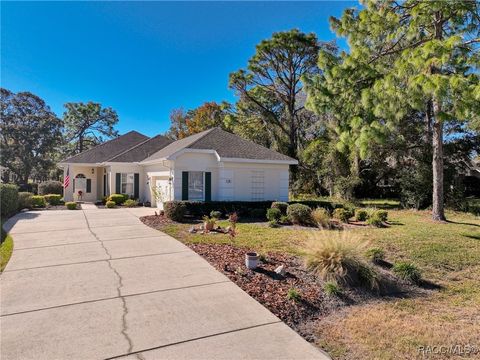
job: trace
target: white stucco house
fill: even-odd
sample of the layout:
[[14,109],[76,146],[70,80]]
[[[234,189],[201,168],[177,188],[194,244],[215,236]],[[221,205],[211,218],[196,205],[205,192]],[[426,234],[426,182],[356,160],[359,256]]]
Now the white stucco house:
[[[70,181],[64,192],[65,201],[79,201],[95,202],[113,193],[121,193],[162,208],[164,201],[175,200],[204,201],[250,201],[271,200],[288,201],[289,166],[297,164],[296,160],[247,140],[218,128],[214,128],[180,140],[173,141],[161,135],[150,138],[135,131],[130,132],[62,161],[59,165],[64,168],[64,176],[69,175]],[[83,194],[79,198],[79,190]]]

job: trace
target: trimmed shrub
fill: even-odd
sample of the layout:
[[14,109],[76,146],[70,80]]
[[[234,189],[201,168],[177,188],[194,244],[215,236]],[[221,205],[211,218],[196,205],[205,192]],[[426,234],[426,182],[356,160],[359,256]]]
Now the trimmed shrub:
[[108,200],[107,202],[106,200],[105,206],[108,208],[115,208],[116,204],[115,201],[112,201]]
[[266,216],[269,221],[274,221],[278,223],[282,215],[282,213],[280,209],[279,208],[275,208],[271,207],[273,208],[267,209],[267,211]]
[[63,186],[62,182],[49,180],[50,181],[45,181],[40,183],[38,186],[38,194],[40,195],[53,194],[63,195]]
[[324,228],[326,229],[330,227],[330,215],[326,209],[322,208],[318,208],[314,210],[313,210],[311,214],[314,221],[320,228]]
[[44,195],[44,197],[47,203],[54,206],[56,205],[60,205],[61,203],[62,195],[54,194],[46,194],[48,195]]
[[138,202],[136,200],[130,199],[128,199],[122,204],[126,207],[134,207],[138,206]]
[[165,216],[170,219],[174,221],[183,221],[185,216],[186,210],[186,205],[184,202],[178,201],[168,201],[164,203],[164,208]]
[[287,209],[287,215],[290,221],[295,224],[308,225],[313,224],[312,214],[312,210],[307,206],[302,204],[294,203],[296,204],[289,205]]
[[392,271],[399,277],[404,280],[414,283],[419,283],[421,279],[421,272],[414,264],[406,262],[399,262],[393,266]]
[[256,209],[251,209],[249,212],[249,217],[253,219],[259,219],[264,220],[265,218],[265,213],[266,213],[263,209],[255,208]]
[[355,217],[356,221],[366,221],[368,217],[368,213],[367,210],[363,209],[356,209],[355,213]]
[[333,217],[339,220],[344,223],[348,223],[348,221],[351,216],[350,212],[349,211],[342,208],[336,208],[333,213]]
[[66,202],[65,204],[68,210],[76,210],[77,208],[77,203],[75,202]]
[[32,199],[31,199],[34,194],[30,192],[19,192],[18,195],[18,210],[21,210],[26,208],[29,209],[32,207]]
[[376,213],[378,217],[382,222],[386,222],[388,218],[388,212],[385,210],[377,210]]
[[221,219],[222,215],[222,213],[223,212],[214,210],[210,212],[210,217],[213,218],[217,219]]
[[115,202],[116,205],[120,205],[124,203],[128,198],[128,195],[126,199],[124,194],[112,194],[108,197],[108,201],[111,201]]
[[383,223],[379,216],[377,212],[374,213],[374,214],[370,216],[367,220],[367,224],[377,227],[382,227],[383,225]]
[[284,224],[288,224],[290,223],[289,219],[287,215],[282,215],[279,220],[279,223]]
[[46,207],[46,201],[44,197],[44,196],[39,195],[35,195],[31,197],[32,201],[32,206],[36,208],[41,208]]
[[273,202],[271,206],[271,208],[275,208],[279,210],[281,210],[280,211],[282,215],[286,215],[287,208],[289,204],[286,202]]
[[374,263],[377,263],[383,260],[385,255],[384,250],[380,248],[371,248],[367,250],[365,254],[370,261]]
[[17,211],[19,199],[18,194],[18,187],[13,184],[0,184],[0,196],[1,216],[8,216],[13,215]]
[[329,296],[340,296],[342,293],[341,289],[337,283],[332,281],[328,281],[324,283],[323,288],[324,292]]
[[302,200],[300,201],[291,201],[290,200],[289,205],[294,204],[296,203],[305,205],[313,209],[320,207],[325,209],[330,213],[332,213],[334,209],[338,208],[342,208],[344,207],[342,204],[329,201],[319,200]]
[[268,226],[271,228],[278,228],[280,226],[278,220],[271,220],[268,222]]

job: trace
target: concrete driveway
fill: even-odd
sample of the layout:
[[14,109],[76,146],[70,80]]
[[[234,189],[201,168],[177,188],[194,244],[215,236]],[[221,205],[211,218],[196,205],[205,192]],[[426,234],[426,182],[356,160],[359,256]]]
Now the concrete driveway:
[[14,253],[1,278],[1,359],[111,359],[115,358],[140,359],[329,359],[324,354],[308,343],[271,313],[211,266],[202,258],[172,237],[143,225],[137,217],[153,213],[153,209],[138,208],[134,209],[100,209],[69,211],[35,211],[19,214],[7,222],[6,226],[14,240]]

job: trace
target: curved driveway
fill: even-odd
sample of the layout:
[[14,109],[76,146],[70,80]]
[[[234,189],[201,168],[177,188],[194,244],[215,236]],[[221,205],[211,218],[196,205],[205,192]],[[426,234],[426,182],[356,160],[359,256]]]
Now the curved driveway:
[[89,210],[69,211],[35,211],[19,214],[8,221],[5,226],[14,238],[14,253],[1,278],[1,336],[0,359],[18,359],[137,359],[325,359],[329,358],[312,346],[190,249],[168,235],[150,228],[141,223],[137,217],[153,213],[152,209],[145,208],[125,209],[94,209]]

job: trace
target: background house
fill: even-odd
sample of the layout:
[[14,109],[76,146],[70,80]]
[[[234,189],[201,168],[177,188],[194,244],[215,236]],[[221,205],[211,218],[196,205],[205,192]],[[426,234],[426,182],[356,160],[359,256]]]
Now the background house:
[[[233,201],[288,200],[289,166],[297,164],[296,160],[215,127],[214,128],[177,141],[173,141],[161,135],[150,138],[137,132],[133,131],[63,161],[59,165],[63,167],[65,177],[68,171],[71,181],[64,193],[65,201],[79,200],[88,201],[96,201],[113,193],[122,193],[161,208],[164,201],[175,200],[204,201]],[[82,191],[81,200],[78,195],[78,191]]]

